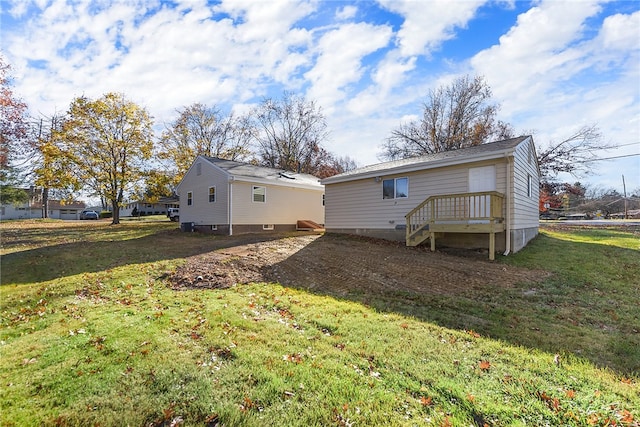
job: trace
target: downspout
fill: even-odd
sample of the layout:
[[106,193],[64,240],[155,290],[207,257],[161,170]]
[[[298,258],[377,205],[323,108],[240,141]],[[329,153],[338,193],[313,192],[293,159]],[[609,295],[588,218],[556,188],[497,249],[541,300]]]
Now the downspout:
[[233,183],[234,178],[232,175],[229,179],[228,203],[228,207],[229,229],[229,235],[231,236],[233,235],[233,231],[232,224],[233,223],[232,216],[232,207],[233,197],[232,193]]
[[505,202],[506,206],[505,243],[505,251],[503,255],[506,256],[510,254],[511,248],[511,221],[512,223],[511,214],[511,188],[512,184],[511,180],[511,165],[512,157],[506,154],[505,155],[507,159],[506,166],[506,187]]

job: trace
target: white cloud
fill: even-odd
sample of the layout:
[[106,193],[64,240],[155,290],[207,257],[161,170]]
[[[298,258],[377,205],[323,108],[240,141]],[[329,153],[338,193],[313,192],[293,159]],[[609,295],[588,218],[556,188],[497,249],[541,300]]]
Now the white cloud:
[[349,5],[347,5],[342,8],[337,10],[336,13],[336,19],[341,20],[341,21],[348,20],[354,18],[357,12],[357,7]]
[[362,60],[367,55],[387,46],[391,36],[391,29],[387,26],[377,26],[365,23],[354,23],[343,25],[324,34],[317,43],[318,57],[313,68],[303,75],[312,85],[307,94],[311,98],[316,100],[327,109],[331,109],[335,103],[343,99],[345,95],[344,91],[347,85],[357,83],[362,77],[365,71]]
[[397,0],[378,0],[381,5],[389,10],[399,14],[405,18],[397,37],[402,56],[428,55],[440,46],[442,42],[454,38],[456,28],[464,28],[469,20],[473,18],[477,10],[486,0],[458,1],[431,1]]

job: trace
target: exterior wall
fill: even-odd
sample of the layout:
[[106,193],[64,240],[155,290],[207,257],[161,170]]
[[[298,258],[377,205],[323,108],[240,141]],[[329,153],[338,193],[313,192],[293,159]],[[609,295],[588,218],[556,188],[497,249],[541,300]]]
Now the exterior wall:
[[42,208],[29,208],[28,204],[21,205],[17,205],[9,204],[0,206],[0,220],[21,219],[25,219],[42,218]]
[[[323,187],[316,190],[233,180],[230,183],[228,174],[201,159],[200,175],[197,174],[197,161],[188,171],[179,186],[180,206],[180,223],[193,222],[195,230],[216,234],[229,235],[229,199],[231,190],[232,204],[232,218],[233,234],[253,232],[294,231],[298,220],[311,220],[320,224],[324,224]],[[266,199],[265,203],[253,202],[252,191],[253,184],[266,188]],[[216,187],[216,202],[209,202],[209,189],[212,185]],[[187,192],[192,192],[192,206],[187,204]],[[273,225],[275,230],[264,230],[262,225]]]
[[[262,225],[293,224],[294,228],[298,220],[311,220],[321,224],[325,223],[324,215],[325,209],[323,205],[323,189],[314,190],[264,184],[234,181],[233,186],[233,206],[232,215],[234,234],[238,225],[259,225],[262,232]],[[265,202],[253,202],[252,188],[255,184],[266,188],[266,195]]]
[[[228,225],[228,177],[226,173],[214,167],[208,161],[200,160],[194,163],[181,182],[179,188],[180,204],[179,208],[180,212],[179,216],[180,222],[192,222],[196,225]],[[216,198],[215,202],[209,202],[209,187],[216,186]],[[192,205],[187,205],[187,196],[188,192],[193,192]],[[201,164],[200,168],[201,174],[197,175],[197,163]]]
[[[539,176],[535,150],[532,146],[531,139],[525,143],[519,145],[515,150],[513,166],[513,204],[512,229],[538,228],[539,224]],[[528,197],[528,177],[531,176],[531,195]]]
[[[469,191],[469,168],[491,165],[496,165],[496,190],[503,193],[506,191],[506,172],[505,161],[499,160],[422,171],[405,174],[382,175],[378,182],[372,178],[326,185],[326,228],[329,232],[341,230],[363,230],[359,234],[383,234],[398,235],[400,240],[404,240],[405,215],[413,208],[432,195],[464,193]],[[387,179],[408,177],[409,181],[408,197],[397,199],[382,199],[382,180]]]

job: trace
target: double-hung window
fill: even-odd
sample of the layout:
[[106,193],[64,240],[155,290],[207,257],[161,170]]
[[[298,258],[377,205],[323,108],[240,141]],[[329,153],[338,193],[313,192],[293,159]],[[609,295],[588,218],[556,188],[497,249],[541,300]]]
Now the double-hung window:
[[265,203],[266,201],[266,187],[258,186],[253,186],[252,189],[252,198],[253,202]]
[[387,199],[408,198],[408,177],[403,178],[387,179],[383,180],[383,199]]
[[187,205],[191,206],[193,203],[193,193],[191,192],[187,192]]
[[216,188],[215,186],[209,188],[209,202],[212,203],[216,201]]

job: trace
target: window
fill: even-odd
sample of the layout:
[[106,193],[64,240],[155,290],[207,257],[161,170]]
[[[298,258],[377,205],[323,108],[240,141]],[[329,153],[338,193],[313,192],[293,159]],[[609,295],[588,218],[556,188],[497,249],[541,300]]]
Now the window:
[[197,163],[196,166],[196,172],[197,176],[200,176],[201,174],[201,163]]
[[214,187],[210,187],[209,190],[209,202],[213,203],[214,201],[215,203],[216,196],[215,192],[216,188]]
[[257,186],[253,186],[252,193],[253,202],[259,202],[263,203],[266,202],[266,188],[264,187]]
[[263,226],[263,230],[274,230],[274,225],[272,224],[264,224]]
[[408,178],[404,178],[399,178],[383,180],[383,199],[408,198]]
[[190,206],[193,204],[192,196],[192,192],[188,192],[187,195],[187,205]]
[[528,197],[532,197],[533,190],[532,187],[533,182],[532,181],[532,176],[530,175],[528,175],[527,180],[527,195]]

